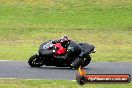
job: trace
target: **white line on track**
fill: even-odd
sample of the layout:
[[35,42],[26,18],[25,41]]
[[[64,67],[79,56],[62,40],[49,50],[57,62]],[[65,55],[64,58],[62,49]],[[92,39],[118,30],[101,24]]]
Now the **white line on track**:
[[11,80],[18,79],[16,78],[0,78],[0,80],[6,80],[7,79]]
[[4,61],[14,61],[12,60],[0,60],[1,62]]
[[[19,78],[21,79],[17,78],[0,78],[0,80],[8,80],[6,79],[11,80],[18,80],[16,79],[21,80],[51,80],[49,79],[23,79]],[[77,80],[69,80],[67,81],[71,81],[75,82]]]

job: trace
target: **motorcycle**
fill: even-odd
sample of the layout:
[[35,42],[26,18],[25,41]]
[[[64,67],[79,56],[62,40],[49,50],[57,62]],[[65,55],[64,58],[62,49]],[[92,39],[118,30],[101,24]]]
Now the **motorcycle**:
[[[68,47],[67,48],[67,49],[62,47],[60,43],[57,43],[53,45],[51,42],[51,41],[47,42],[46,42],[40,45],[38,52],[38,54],[36,54],[30,57],[28,61],[29,65],[32,67],[40,67],[44,65],[49,66],[65,67],[70,67],[72,69],[76,69],[80,66],[84,67],[88,65],[89,64],[91,60],[91,56],[90,55],[91,53],[95,53],[96,51],[94,46],[86,43],[76,43],[72,41],[70,43]],[[47,47],[51,47],[49,46],[54,46],[54,48],[50,48],[50,50],[54,50],[57,51],[57,52],[51,55],[49,55],[45,56],[41,54],[43,49],[45,49],[45,51]],[[64,59],[65,53],[67,53],[67,55],[66,59]],[[80,51],[76,48],[78,48],[82,51]]]

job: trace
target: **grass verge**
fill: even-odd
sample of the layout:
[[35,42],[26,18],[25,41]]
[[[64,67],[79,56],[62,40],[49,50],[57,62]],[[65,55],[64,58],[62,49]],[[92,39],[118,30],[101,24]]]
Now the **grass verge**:
[[0,82],[0,88],[83,88],[81,87],[86,88],[130,88],[132,87],[132,83],[128,84],[87,84],[82,86],[77,84],[75,81],[59,80],[32,80],[16,79],[1,79]]
[[38,46],[43,42],[44,42],[50,39],[55,39],[59,38],[63,35],[68,35],[72,40],[80,42],[84,42],[94,44],[98,52],[92,55],[93,59],[91,60],[96,61],[111,61],[109,62],[118,61],[123,61],[123,62],[127,61],[132,61],[131,56],[132,58],[132,47],[131,49],[132,43],[132,24],[132,1],[130,0],[95,0],[97,1],[89,0],[62,0],[64,1],[58,0],[36,0],[38,1],[32,0],[0,0],[0,55],[0,59],[3,60],[27,60],[32,54],[37,53]]

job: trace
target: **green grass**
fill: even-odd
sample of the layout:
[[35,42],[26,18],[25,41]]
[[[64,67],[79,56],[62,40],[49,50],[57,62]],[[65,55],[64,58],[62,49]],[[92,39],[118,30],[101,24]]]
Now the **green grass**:
[[[90,43],[96,46],[97,53],[92,54],[92,61],[105,61],[114,62],[118,61],[127,62],[132,62],[132,4],[132,0],[0,0],[0,60],[28,60],[29,57],[35,53],[37,53],[38,48],[41,43],[49,40],[50,39],[57,39],[66,34],[73,40],[79,42],[83,42]],[[32,80],[16,79],[12,80],[8,79],[4,80],[0,79],[0,88],[58,88],[82,88],[80,87],[89,88],[132,88],[132,83],[128,84],[89,84],[82,86],[78,85],[76,82],[63,80],[57,80],[53,81],[49,80]]]
[[93,59],[91,60],[96,61],[121,61],[125,62],[132,61],[132,53],[131,55],[132,49],[132,13],[132,1],[130,0],[93,0],[62,0],[36,0],[38,1],[32,0],[0,0],[0,55],[0,59],[2,60],[6,59],[7,60],[28,60],[28,59],[32,54],[37,53],[38,48],[41,43],[46,41],[50,39],[55,39],[59,38],[63,35],[65,34],[69,36],[74,41],[90,43],[96,46],[97,53],[96,53],[92,55]]
[[55,81],[51,80],[53,81],[49,80],[25,80],[19,79],[19,80],[17,79],[13,80],[7,79],[9,80],[0,80],[0,88],[83,88],[81,87],[86,88],[132,88],[132,83],[128,84],[87,84],[82,86],[77,84],[75,81],[59,80],[53,80]]

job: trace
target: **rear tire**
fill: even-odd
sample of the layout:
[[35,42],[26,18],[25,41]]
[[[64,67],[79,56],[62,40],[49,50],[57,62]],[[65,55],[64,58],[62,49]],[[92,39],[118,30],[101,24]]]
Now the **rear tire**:
[[89,55],[85,58],[84,59],[84,63],[82,64],[82,68],[83,67],[87,66],[90,62],[91,60],[91,56]]
[[80,66],[84,67],[88,65],[89,64],[91,60],[91,56],[90,55],[86,55],[88,56],[84,58],[81,58],[85,60],[78,59],[80,58],[74,60],[71,65],[70,68],[74,70],[79,68]]
[[74,70],[78,69],[80,65],[80,59],[78,58],[74,60],[71,64],[70,68]]
[[29,65],[32,67],[40,67],[44,65],[44,62],[38,54],[34,54],[36,55],[31,56],[28,61]]

